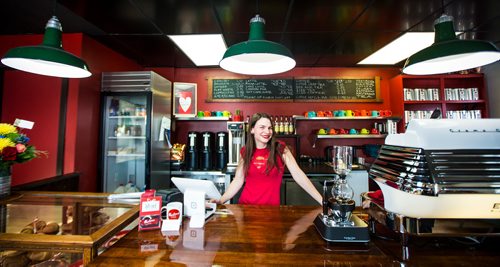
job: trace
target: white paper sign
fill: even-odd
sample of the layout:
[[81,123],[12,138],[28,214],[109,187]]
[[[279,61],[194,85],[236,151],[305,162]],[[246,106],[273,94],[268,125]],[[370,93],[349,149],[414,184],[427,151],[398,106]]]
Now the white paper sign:
[[25,129],[32,129],[34,125],[34,122],[29,121],[20,119],[15,119],[14,126]]

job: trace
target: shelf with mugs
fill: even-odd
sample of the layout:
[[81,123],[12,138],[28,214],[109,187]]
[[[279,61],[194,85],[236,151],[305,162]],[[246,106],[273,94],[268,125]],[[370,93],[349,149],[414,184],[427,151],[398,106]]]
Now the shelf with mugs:
[[231,117],[219,116],[199,117],[197,117],[199,116],[175,116],[174,119],[178,121],[229,121]]
[[384,138],[388,135],[386,134],[317,134],[316,137],[318,139],[351,139],[349,138],[356,139],[361,139],[380,138]]
[[333,116],[313,117],[309,117],[298,115],[293,115],[294,120],[388,120],[386,119],[395,120],[399,120],[402,118],[395,116],[347,116],[337,117]]

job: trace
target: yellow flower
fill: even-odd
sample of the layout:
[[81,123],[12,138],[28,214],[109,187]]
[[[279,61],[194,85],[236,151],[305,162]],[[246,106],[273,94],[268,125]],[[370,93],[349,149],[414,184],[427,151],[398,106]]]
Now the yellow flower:
[[13,143],[9,138],[0,138],[0,152],[6,147],[14,147],[15,145],[14,141]]
[[16,127],[10,124],[6,123],[0,123],[0,135],[4,135],[12,133],[17,133],[17,131]]

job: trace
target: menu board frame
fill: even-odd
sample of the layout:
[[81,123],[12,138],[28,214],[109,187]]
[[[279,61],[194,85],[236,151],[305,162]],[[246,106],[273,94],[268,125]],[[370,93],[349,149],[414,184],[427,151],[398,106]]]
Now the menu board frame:
[[[208,78],[208,96],[205,102],[382,102],[380,91],[380,76],[373,76],[371,77],[291,77],[269,78],[255,78],[251,77],[245,78],[238,78],[212,77]],[[249,81],[257,82],[261,86],[271,83],[282,83],[276,87],[269,88],[265,93],[271,94],[268,99],[265,99],[266,96],[258,96],[261,98],[255,99],[247,97],[249,96],[241,97],[237,96],[248,92],[237,92],[232,88],[228,88],[228,97],[214,97],[214,80],[236,80],[244,82]],[[323,86],[329,90],[323,95],[319,94],[315,96],[312,90],[312,98],[303,98],[305,93],[297,94],[297,84],[304,81],[312,83],[311,86]],[[348,80],[354,80],[354,83],[361,82],[369,80],[374,82],[368,85],[365,92],[358,92],[357,86],[353,96],[352,88],[352,84],[349,88],[343,86],[352,82]],[[292,90],[291,95],[289,91],[283,94],[275,91],[284,86],[285,91]],[[357,98],[357,93],[367,93],[369,98]],[[329,86],[324,84],[329,82]],[[342,88],[346,90],[342,92]],[[311,95],[309,92],[307,96]]]

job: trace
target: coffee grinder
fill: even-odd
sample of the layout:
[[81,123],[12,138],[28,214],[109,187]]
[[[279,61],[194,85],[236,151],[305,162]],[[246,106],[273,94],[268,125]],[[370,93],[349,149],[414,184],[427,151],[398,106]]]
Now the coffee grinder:
[[245,122],[239,121],[227,121],[227,127],[229,136],[228,140],[229,144],[227,171],[231,171],[235,170],[237,165],[240,158],[240,151],[242,147],[245,143]]
[[[355,201],[352,199],[354,192],[347,182],[347,175],[352,169],[352,163],[353,151],[351,146],[334,146],[332,158],[334,171],[337,175],[336,179],[324,181],[323,188],[323,212],[316,217],[314,221],[314,225],[324,240],[331,242],[338,242],[349,243],[362,242],[364,243],[369,242],[369,233],[367,224],[354,214],[352,214],[355,208]],[[328,187],[332,186],[331,197],[328,197]]]

